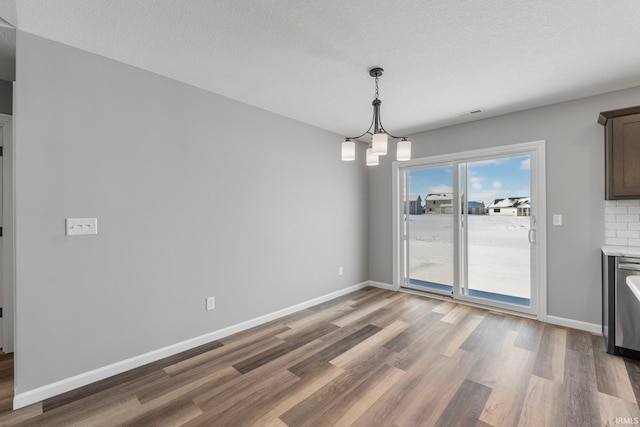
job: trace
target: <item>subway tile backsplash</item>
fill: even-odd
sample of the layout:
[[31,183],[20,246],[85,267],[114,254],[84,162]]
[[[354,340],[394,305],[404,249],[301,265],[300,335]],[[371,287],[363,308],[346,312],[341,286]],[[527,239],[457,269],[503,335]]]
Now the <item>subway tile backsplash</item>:
[[611,201],[605,201],[605,245],[625,246],[640,247],[640,200],[613,200]]

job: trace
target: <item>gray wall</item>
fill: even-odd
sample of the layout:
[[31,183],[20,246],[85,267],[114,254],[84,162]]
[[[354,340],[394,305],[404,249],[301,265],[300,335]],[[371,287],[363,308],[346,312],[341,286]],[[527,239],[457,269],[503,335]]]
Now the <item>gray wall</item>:
[[0,113],[5,114],[12,115],[13,95],[13,83],[8,81],[0,80]]
[[[640,104],[640,88],[626,90],[439,129],[412,136],[414,158],[546,139],[547,195],[548,294],[548,315],[599,324],[601,320],[600,271],[599,248],[604,239],[604,130],[597,122],[598,112]],[[385,283],[392,283],[391,165],[395,152],[383,159],[380,166],[369,170],[369,279]],[[551,215],[555,213],[563,214],[563,227],[552,227]]]
[[[340,136],[129,66],[18,31],[17,42],[16,134],[17,302],[16,382],[19,393],[235,324],[363,282],[367,279],[367,174],[362,162],[340,162]],[[65,217],[98,217],[98,236],[64,237]],[[207,296],[216,296],[216,310],[204,311]],[[338,277],[338,266],[344,266],[344,276]],[[244,209],[248,204],[259,209]]]

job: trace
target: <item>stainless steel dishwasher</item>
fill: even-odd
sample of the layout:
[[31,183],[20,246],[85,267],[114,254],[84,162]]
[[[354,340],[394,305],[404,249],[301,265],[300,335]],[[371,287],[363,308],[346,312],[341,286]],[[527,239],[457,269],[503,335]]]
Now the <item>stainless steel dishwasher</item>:
[[640,276],[640,258],[630,257],[616,257],[615,300],[615,339],[616,353],[624,356],[635,357],[640,356],[640,300],[631,289],[627,282],[627,276]]

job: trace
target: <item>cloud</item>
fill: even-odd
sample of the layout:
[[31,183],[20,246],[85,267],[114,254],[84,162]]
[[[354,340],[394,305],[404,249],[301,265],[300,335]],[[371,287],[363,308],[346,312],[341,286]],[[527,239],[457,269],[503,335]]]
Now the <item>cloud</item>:
[[530,194],[530,187],[526,186],[528,187],[522,187],[517,191],[517,195],[523,195],[523,197],[528,197]]
[[453,193],[453,189],[452,187],[445,184],[439,184],[437,185],[428,187],[429,194],[430,193]]
[[492,186],[493,186],[494,189],[498,189],[502,188],[502,184],[501,182],[496,180],[497,181],[494,181]]
[[530,170],[530,157],[524,160],[520,163],[520,169],[523,170]]
[[482,181],[484,181],[484,178],[478,177],[470,177],[469,180],[471,183],[471,185],[472,189],[477,190],[483,189],[482,188]]

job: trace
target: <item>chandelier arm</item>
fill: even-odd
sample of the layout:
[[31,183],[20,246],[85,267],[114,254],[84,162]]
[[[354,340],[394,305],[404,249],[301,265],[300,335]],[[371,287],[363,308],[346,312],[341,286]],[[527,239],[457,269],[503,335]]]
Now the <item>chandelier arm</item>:
[[354,137],[346,137],[346,139],[352,140],[356,140],[368,134],[373,135],[373,134],[371,131],[372,127],[374,126],[375,118],[375,112],[374,115],[372,119],[372,121],[368,129],[362,134],[358,136]]
[[392,138],[397,139],[408,139],[408,137],[402,136],[396,136],[391,134],[387,131],[384,128],[380,118],[379,125],[380,123],[380,130],[381,130],[386,134]]
[[369,130],[364,133],[358,136],[349,137],[345,137],[345,139],[352,140],[357,140],[363,137],[368,134],[371,135],[373,135]]

